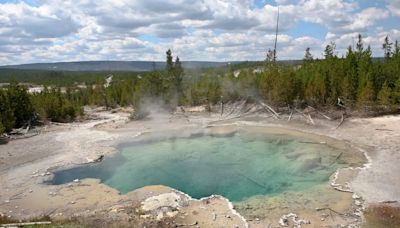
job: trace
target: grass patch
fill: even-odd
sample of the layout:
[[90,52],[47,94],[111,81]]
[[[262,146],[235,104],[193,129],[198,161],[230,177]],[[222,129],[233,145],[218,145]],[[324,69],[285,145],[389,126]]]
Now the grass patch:
[[373,206],[368,208],[364,213],[366,221],[364,225],[363,224],[363,228],[379,228],[396,227],[400,227],[400,207],[396,207],[387,205],[381,205],[377,206]]

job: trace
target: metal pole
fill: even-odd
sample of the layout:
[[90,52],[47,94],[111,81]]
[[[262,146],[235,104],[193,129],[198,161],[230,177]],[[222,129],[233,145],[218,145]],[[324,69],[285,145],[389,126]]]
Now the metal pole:
[[279,7],[278,5],[278,12],[277,19],[276,30],[276,34],[274,48],[274,53],[273,60],[275,63],[276,59],[276,55],[277,43],[278,38],[279,24],[279,16],[280,12]]

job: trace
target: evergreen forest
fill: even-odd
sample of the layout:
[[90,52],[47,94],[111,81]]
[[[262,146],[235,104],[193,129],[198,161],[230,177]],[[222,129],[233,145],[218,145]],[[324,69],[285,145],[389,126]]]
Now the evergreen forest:
[[[140,72],[67,72],[45,71],[0,70],[0,82],[11,82],[0,89],[0,133],[9,132],[13,129],[23,127],[35,121],[71,122],[84,116],[83,106],[88,105],[105,107],[109,109],[118,107],[131,106],[138,111],[144,104],[144,99],[156,99],[165,105],[166,109],[173,110],[178,106],[213,105],[246,98],[264,101],[275,107],[294,107],[301,108],[309,105],[321,109],[336,109],[339,99],[350,110],[359,112],[376,111],[398,111],[400,106],[400,46],[397,41],[393,42],[387,36],[383,41],[382,48],[383,58],[373,58],[371,48],[365,45],[361,34],[355,46],[350,46],[344,56],[338,56],[334,42],[326,46],[323,59],[314,59],[309,48],[305,52],[303,60],[295,63],[276,62],[275,57],[268,52],[266,60],[261,63],[247,63],[195,70],[184,70],[178,56],[174,58],[170,49],[166,53],[166,66],[164,71]],[[28,93],[28,86],[25,82],[45,86],[41,93]],[[113,74],[112,84],[106,84],[106,78]]]

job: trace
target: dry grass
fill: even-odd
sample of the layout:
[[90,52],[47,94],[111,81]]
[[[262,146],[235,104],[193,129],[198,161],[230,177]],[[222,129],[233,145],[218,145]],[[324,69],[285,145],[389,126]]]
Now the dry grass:
[[396,207],[387,205],[381,205],[377,206],[372,206],[368,208],[365,212],[366,223],[365,223],[363,227],[366,228],[379,228],[396,227],[400,227],[400,207]]

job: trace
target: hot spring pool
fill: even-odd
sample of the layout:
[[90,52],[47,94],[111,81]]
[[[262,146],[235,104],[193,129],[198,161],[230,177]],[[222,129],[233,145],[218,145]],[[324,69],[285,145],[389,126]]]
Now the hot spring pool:
[[246,131],[238,131],[228,135],[196,134],[189,137],[177,137],[144,139],[119,146],[120,152],[100,163],[76,167],[71,169],[55,172],[52,184],[62,184],[70,182],[75,179],[92,178],[100,179],[104,183],[124,193],[149,185],[165,185],[184,192],[195,198],[205,197],[214,194],[222,195],[232,201],[240,201],[255,195],[274,195],[289,191],[303,191],[320,184],[326,184],[331,174],[338,168],[346,165],[340,158],[341,151],[325,144],[313,143],[306,139],[285,135],[266,134]]

